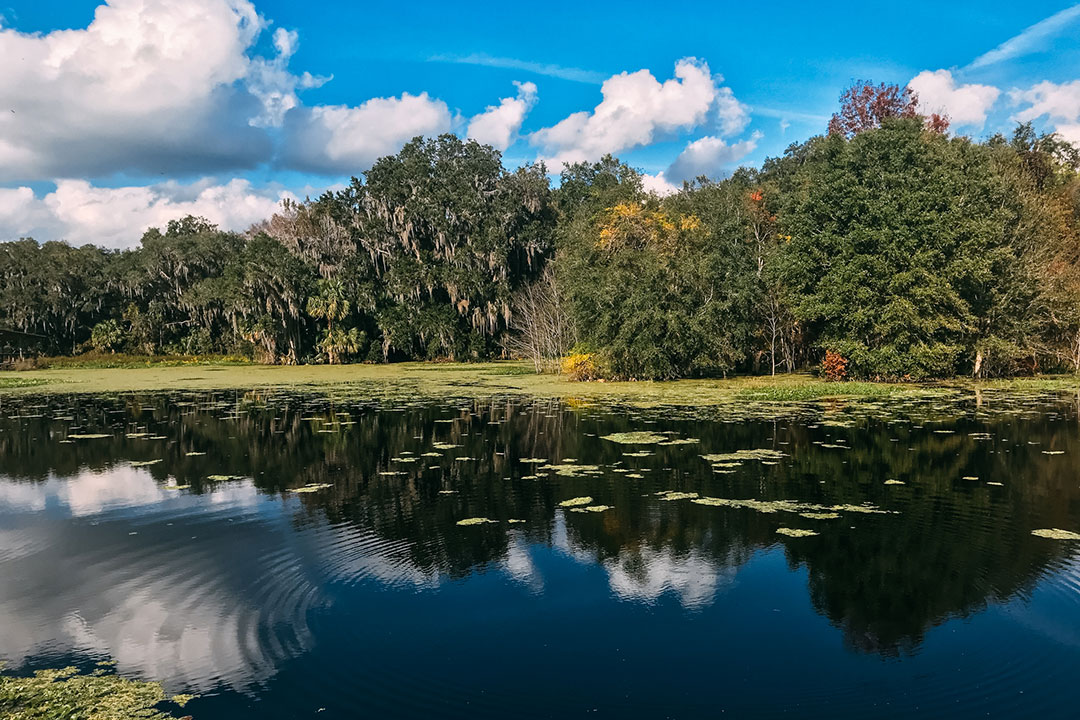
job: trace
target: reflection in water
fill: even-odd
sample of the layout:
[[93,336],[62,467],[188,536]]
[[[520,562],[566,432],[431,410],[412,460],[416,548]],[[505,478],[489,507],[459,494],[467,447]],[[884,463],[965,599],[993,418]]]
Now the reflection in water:
[[[619,652],[663,653],[660,643],[675,642],[686,652],[713,636],[775,678],[797,668],[769,665],[794,647],[813,648],[823,669],[865,674],[869,694],[886,692],[874,666],[852,665],[859,658],[895,658],[913,666],[935,662],[922,652],[934,627],[960,617],[995,624],[995,642],[1023,627],[1029,665],[1012,669],[1000,693],[1080,668],[1078,561],[1070,544],[1031,536],[1036,527],[1080,528],[1076,458],[1080,446],[1075,404],[1041,396],[952,397],[884,406],[873,402],[664,412],[564,406],[558,402],[501,398],[484,401],[380,403],[364,399],[267,392],[136,396],[8,398],[0,408],[0,657],[18,668],[113,658],[122,673],[163,681],[172,689],[219,694],[219,706],[207,699],[196,717],[225,717],[265,698],[283,718],[324,706],[400,715],[430,714],[427,694],[410,690],[404,663],[437,662],[441,699],[469,702],[473,715],[505,715],[517,679],[504,677],[477,696],[476,677],[449,679],[459,665],[494,683],[503,662],[480,651],[489,628],[502,623],[531,654],[516,661],[550,667],[556,638],[590,617],[586,636],[610,640]],[[632,714],[676,706],[692,711],[698,699],[647,688],[650,670],[640,658],[630,675],[589,690],[574,685],[573,662],[591,662],[587,645],[559,660],[566,673],[550,680],[562,689],[530,710],[541,717],[607,696],[609,709],[632,697]],[[793,501],[838,509],[834,518],[694,504],[691,495]],[[787,675],[790,707],[858,708],[859,694],[825,696]],[[763,688],[745,679],[730,688],[730,709],[748,708]],[[659,433],[664,443],[626,446],[602,438],[635,429]],[[834,651],[812,615],[798,615],[797,597],[839,632],[846,650]],[[368,679],[346,692],[338,679],[341,664],[369,667]],[[583,495],[611,511],[574,513],[558,503]],[[452,626],[473,627],[474,634],[448,646]],[[780,527],[813,529],[815,537],[778,536]],[[393,712],[378,704],[395,696],[412,698]],[[491,517],[493,524],[462,528],[458,519]],[[951,708],[948,687],[926,701]],[[771,449],[750,459],[729,454],[745,449]],[[662,491],[687,493],[686,500],[662,500]],[[312,492],[292,492],[315,483],[329,486]]]

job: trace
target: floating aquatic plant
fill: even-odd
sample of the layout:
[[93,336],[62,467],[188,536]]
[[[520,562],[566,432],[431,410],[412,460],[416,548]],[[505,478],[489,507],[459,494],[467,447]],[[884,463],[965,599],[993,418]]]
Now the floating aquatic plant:
[[577,477],[587,475],[597,475],[601,473],[599,466],[593,465],[581,465],[574,463],[566,463],[562,464],[549,464],[538,467],[537,470],[542,471],[552,471],[559,476],[568,477]]
[[764,449],[742,449],[730,453],[710,454],[701,455],[701,457],[710,463],[717,464],[723,467],[736,466],[744,461],[753,460],[779,460],[787,455],[780,450]]
[[893,479],[889,479],[884,482],[885,485],[903,485],[906,483],[903,481]]
[[776,530],[776,533],[795,538],[814,536],[818,535],[817,532],[810,530],[794,528],[781,527]]
[[658,444],[669,440],[666,436],[652,432],[646,431],[635,431],[629,432],[615,433],[601,437],[602,439],[621,444],[637,445],[652,444]]
[[171,702],[181,707],[197,696],[185,694],[167,696],[160,684],[126,679],[100,668],[88,674],[80,674],[74,666],[59,669],[39,670],[30,677],[0,676],[0,716],[14,720],[48,720],[64,718],[88,718],[106,720],[170,720],[176,717],[158,706],[165,702]]
[[463,526],[468,526],[497,523],[497,521],[484,517],[475,517],[473,518],[469,518],[457,521],[456,525]]
[[1055,528],[1050,529],[1039,529],[1033,530],[1031,534],[1038,537],[1061,540],[1080,541],[1080,533],[1072,532]]
[[593,501],[593,498],[588,496],[584,496],[580,497],[577,497],[563,501],[559,503],[559,507],[574,507],[591,505]]
[[671,501],[687,499],[695,499],[699,497],[699,494],[694,492],[684,492],[667,490],[669,491],[661,491],[657,493],[660,500]]
[[84,433],[80,434],[68,434],[67,439],[104,439],[114,437],[110,434],[100,433]]
[[216,475],[208,475],[207,478],[208,480],[216,482],[222,482],[236,480],[240,480],[244,479],[244,476],[236,475],[214,474]]
[[162,462],[162,459],[152,459],[154,460],[138,461],[133,461],[129,464],[133,467],[140,467],[151,466]]
[[292,488],[286,489],[290,492],[297,493],[311,493],[326,489],[331,488],[333,484],[325,483],[312,483],[302,487],[296,488]]

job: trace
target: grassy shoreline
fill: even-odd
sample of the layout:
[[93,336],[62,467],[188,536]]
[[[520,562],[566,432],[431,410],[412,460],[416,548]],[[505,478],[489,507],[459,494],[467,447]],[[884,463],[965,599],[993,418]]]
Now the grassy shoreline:
[[837,398],[889,398],[930,395],[959,390],[1080,392],[1080,376],[1068,375],[983,381],[960,379],[930,384],[902,384],[859,382],[829,383],[806,374],[792,374],[659,382],[572,382],[560,376],[534,374],[526,362],[495,362],[491,363],[405,363],[382,365],[301,366],[276,366],[227,364],[171,365],[117,368],[56,368],[41,370],[0,372],[0,394],[25,393],[103,393],[172,390],[245,389],[278,387],[319,390],[341,389],[387,391],[424,396],[480,396],[515,394],[627,403],[637,405],[709,405],[736,402],[795,402]]

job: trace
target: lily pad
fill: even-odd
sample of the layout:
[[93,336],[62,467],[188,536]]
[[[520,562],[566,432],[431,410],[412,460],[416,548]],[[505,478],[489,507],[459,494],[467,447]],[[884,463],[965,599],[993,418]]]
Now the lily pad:
[[580,497],[577,497],[563,501],[559,503],[559,507],[575,507],[591,505],[593,502],[593,498],[588,496],[584,496]]
[[456,524],[460,526],[468,526],[497,523],[497,521],[484,517],[475,517],[473,518],[469,518],[458,521]]

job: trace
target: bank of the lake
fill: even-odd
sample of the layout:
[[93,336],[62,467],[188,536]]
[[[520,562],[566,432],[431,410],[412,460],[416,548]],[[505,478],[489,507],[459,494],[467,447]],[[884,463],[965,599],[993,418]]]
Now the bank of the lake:
[[483,397],[502,393],[623,403],[638,406],[669,405],[710,405],[737,402],[794,402],[846,397],[899,398],[965,390],[1055,391],[1066,392],[1080,391],[1080,375],[1059,375],[979,381],[963,378],[931,383],[828,382],[806,373],[654,382],[574,382],[561,375],[535,374],[528,363],[510,361],[483,363],[420,363],[278,366],[231,364],[156,365],[116,368],[69,367],[17,372],[0,372],[0,393],[100,393],[281,387],[304,389],[369,389],[381,395],[438,397]]

